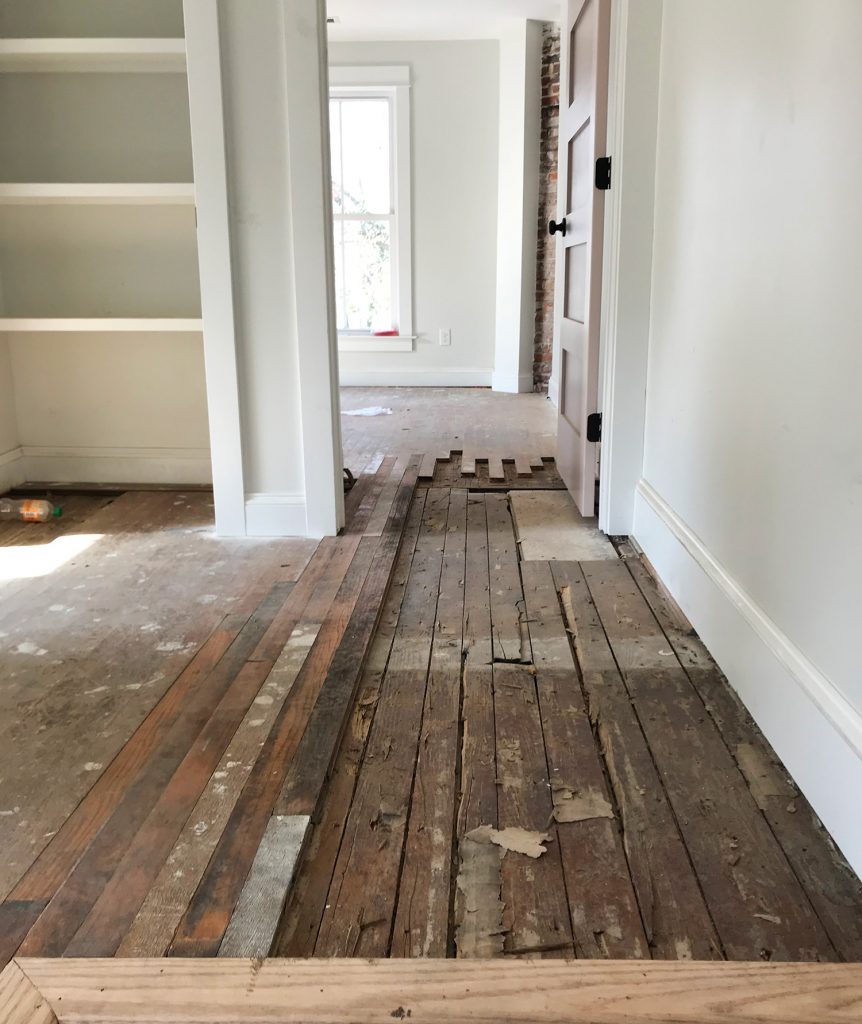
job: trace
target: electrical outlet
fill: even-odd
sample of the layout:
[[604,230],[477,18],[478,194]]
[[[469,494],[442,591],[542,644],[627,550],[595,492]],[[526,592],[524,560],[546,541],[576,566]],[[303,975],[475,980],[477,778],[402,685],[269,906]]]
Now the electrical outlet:
[[438,334],[438,342],[440,346],[451,346],[452,340],[452,332],[450,328],[440,328]]

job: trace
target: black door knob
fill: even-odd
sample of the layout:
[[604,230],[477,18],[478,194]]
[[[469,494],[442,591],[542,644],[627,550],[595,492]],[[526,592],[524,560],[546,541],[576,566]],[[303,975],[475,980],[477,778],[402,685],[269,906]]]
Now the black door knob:
[[567,223],[565,217],[561,221],[557,222],[553,220],[549,221],[548,229],[549,235],[554,235],[557,231],[564,237],[566,233]]

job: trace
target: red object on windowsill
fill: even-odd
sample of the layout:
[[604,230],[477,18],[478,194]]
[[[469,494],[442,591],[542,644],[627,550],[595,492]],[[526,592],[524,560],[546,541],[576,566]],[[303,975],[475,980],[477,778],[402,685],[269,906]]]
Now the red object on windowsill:
[[393,337],[398,336],[398,329],[390,329],[388,330],[379,330],[373,332],[373,336],[380,337]]

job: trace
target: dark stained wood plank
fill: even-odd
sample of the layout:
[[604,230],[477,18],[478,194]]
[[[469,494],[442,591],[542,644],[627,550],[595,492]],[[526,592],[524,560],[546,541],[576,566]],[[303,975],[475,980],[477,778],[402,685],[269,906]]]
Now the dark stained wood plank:
[[[672,805],[726,954],[731,958],[799,961],[837,959],[837,954],[735,763],[691,682],[667,645],[667,640],[623,562],[592,562],[583,564],[584,575],[615,656],[625,665],[624,677]],[[653,656],[655,668],[646,662]]]
[[360,956],[383,955],[388,951],[411,792],[414,775],[428,669],[435,624],[449,500],[449,489],[431,488],[426,499],[423,520],[405,593],[398,628],[381,689],[381,694],[353,804],[344,835],[315,952],[323,956]]
[[416,457],[409,464],[391,506],[391,513],[347,627],[333,658],[325,683],[317,700],[298,748],[291,764],[275,809],[276,814],[315,816],[324,786],[347,722],[347,715],[354,699],[373,634],[379,619],[405,527],[408,512],[415,488],[420,459]]
[[[197,737],[234,681],[242,672],[248,653],[253,650],[289,594],[293,584],[277,584],[270,592],[198,692],[187,703],[145,767],[128,787],[114,810],[51,900],[19,949],[21,956],[61,955],[113,874],[138,831]],[[259,689],[259,679],[253,681]]]
[[168,953],[172,956],[216,955],[266,827],[285,776],[359,595],[378,543],[377,538],[362,538],[325,620],[251,772],[197,889],[179,925]]
[[741,770],[757,803],[781,845],[825,929],[841,957],[848,961],[862,961],[862,884],[840,853],[751,716],[716,665],[706,648],[639,558],[632,553],[626,564]]
[[47,905],[47,900],[14,900],[0,903],[0,971],[14,955],[21,942]]
[[527,613],[536,673],[536,684],[560,848],[577,954],[580,958],[646,958],[649,951],[620,834],[619,823],[591,727],[549,565],[544,562],[524,562],[522,568]]
[[721,959],[720,944],[675,818],[578,563],[552,562],[551,567],[573,635],[591,720],[596,731],[623,828],[623,841],[652,957],[660,959]]
[[552,822],[552,806],[547,764],[534,678],[526,666],[510,664],[494,664],[494,676],[499,828],[511,827],[550,834],[546,852],[535,860],[519,853],[507,852],[502,861],[502,898],[504,905],[503,923],[506,934],[503,951],[525,955],[562,956],[573,954],[573,940],[559,846]]
[[[344,535],[363,534],[373,514],[391,472],[396,462],[396,456],[388,456],[382,459],[375,472],[367,477],[368,483],[358,502],[351,509],[348,517],[346,500]],[[347,499],[351,499],[358,486],[348,494]]]
[[391,948],[391,956],[445,957],[448,953],[452,871],[452,839],[456,802],[459,724],[465,584],[467,491],[459,488],[451,491],[438,603],[418,755]]
[[289,895],[288,905],[276,940],[275,955],[308,957],[313,954],[341,842],[379,695],[379,691],[389,658],[420,527],[427,491],[419,490],[415,494],[409,510],[405,531],[379,623],[363,673],[362,684],[326,795],[319,822],[315,823],[308,845]]
[[462,738],[460,757],[460,788],[456,824],[457,871],[453,921],[456,956],[500,955],[503,945],[500,862],[488,849],[481,850],[466,835],[483,825],[498,826],[496,757],[487,520],[485,494],[471,493],[468,498],[463,645],[462,707],[461,712]]
[[491,612],[494,661],[523,662],[528,663],[531,659],[528,633],[524,621],[524,604],[514,526],[506,494],[487,494],[486,498]]

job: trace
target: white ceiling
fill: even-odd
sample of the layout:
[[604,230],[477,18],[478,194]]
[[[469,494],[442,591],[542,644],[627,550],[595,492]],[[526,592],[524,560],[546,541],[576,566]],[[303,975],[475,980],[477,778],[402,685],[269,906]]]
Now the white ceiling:
[[560,20],[561,0],[328,0],[328,15],[337,19],[337,23],[329,26],[329,37],[333,40],[481,39],[499,37],[506,23],[514,19]]

